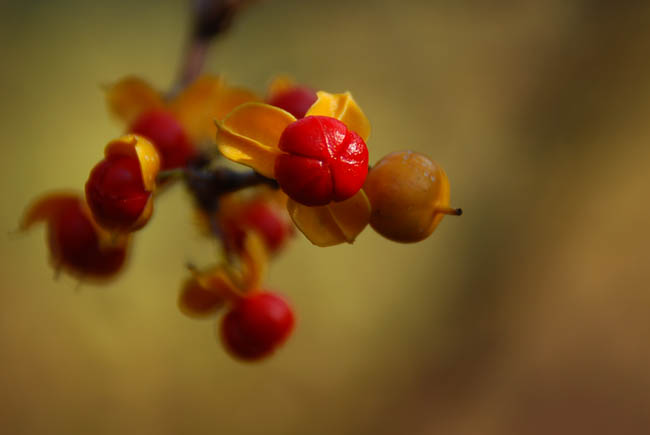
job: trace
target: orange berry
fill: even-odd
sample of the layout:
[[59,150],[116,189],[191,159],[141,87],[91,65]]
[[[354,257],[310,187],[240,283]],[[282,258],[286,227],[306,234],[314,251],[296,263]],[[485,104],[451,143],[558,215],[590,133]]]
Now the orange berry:
[[389,154],[380,160],[369,172],[363,189],[370,200],[372,209],[370,223],[374,230],[383,236],[394,241],[407,243],[421,241],[431,234],[446,214],[460,215],[462,210],[449,207],[449,182],[444,170],[435,162],[424,155],[410,151],[402,151]]

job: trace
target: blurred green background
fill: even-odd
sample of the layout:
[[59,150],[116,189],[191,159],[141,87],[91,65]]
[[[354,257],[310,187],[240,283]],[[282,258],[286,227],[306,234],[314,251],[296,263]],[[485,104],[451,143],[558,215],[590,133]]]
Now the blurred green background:
[[230,82],[262,91],[275,74],[286,73],[319,89],[352,92],[372,122],[371,162],[393,150],[410,148],[428,154],[443,165],[451,181],[452,205],[464,208],[463,218],[446,218],[430,239],[415,245],[394,244],[366,229],[354,245],[318,249],[299,236],[272,267],[268,286],[289,295],[299,315],[295,336],[273,358],[256,365],[233,361],[215,340],[214,322],[186,319],[174,305],[188,260],[207,265],[216,251],[194,229],[190,204],[182,188],[176,188],[159,200],[153,221],[137,237],[130,265],[121,278],[107,286],[81,285],[66,276],[54,281],[41,227],[23,236],[13,233],[26,204],[47,189],[82,188],[91,167],[99,160],[105,143],[123,130],[108,117],[99,85],[138,73],[163,89],[173,81],[188,26],[186,1],[50,1],[0,2],[0,98],[2,215],[0,319],[0,432],[10,434],[588,434],[647,434],[650,430],[650,310],[649,275],[650,11],[649,2],[569,1],[386,0],[310,2],[297,0],[268,0],[248,8],[210,54],[207,71],[223,73]]

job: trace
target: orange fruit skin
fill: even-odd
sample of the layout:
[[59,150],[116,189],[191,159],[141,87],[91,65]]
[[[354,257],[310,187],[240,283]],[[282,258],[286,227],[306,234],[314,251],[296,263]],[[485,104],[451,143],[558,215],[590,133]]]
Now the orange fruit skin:
[[422,154],[410,151],[398,151],[383,157],[369,172],[364,186],[364,190],[370,201],[372,209],[370,220],[370,224],[376,232],[391,240],[404,243],[418,242],[426,238],[433,232],[444,216],[438,209],[449,205],[449,182],[444,170],[434,161]]

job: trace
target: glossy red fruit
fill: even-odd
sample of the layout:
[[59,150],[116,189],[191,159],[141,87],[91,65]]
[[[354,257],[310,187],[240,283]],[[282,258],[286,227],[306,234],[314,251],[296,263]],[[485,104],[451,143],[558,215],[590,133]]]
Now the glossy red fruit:
[[279,143],[279,148],[287,153],[277,157],[274,170],[275,177],[283,191],[295,201],[308,206],[325,205],[332,201],[342,201],[356,194],[363,185],[368,172],[368,151],[365,143],[359,135],[347,129],[345,124],[334,118],[322,116],[308,116],[289,125],[282,134]]
[[250,203],[245,205],[239,210],[231,216],[226,219],[223,225],[227,244],[235,250],[240,251],[243,247],[246,231],[250,229],[258,232],[262,237],[269,252],[274,253],[280,250],[284,245],[293,232],[293,226],[284,208],[281,208],[276,204],[261,200],[255,200]]
[[176,118],[170,113],[164,110],[158,109],[142,113],[129,128],[129,132],[143,136],[151,141],[160,155],[161,159],[161,168],[165,170],[187,166],[188,160],[196,155],[196,150],[193,144],[187,136],[182,126]]
[[106,229],[123,230],[133,229],[137,224],[138,220],[145,210],[151,193],[144,188],[140,164],[136,158],[119,155],[114,155],[107,157],[96,165],[91,172],[85,187],[86,200],[97,222]]
[[126,246],[102,247],[96,230],[87,213],[82,207],[81,201],[74,201],[63,207],[51,222],[49,238],[51,248],[53,252],[54,261],[58,261],[60,265],[81,276],[98,277],[108,277],[114,275],[122,268],[126,255]]
[[290,113],[298,119],[303,118],[308,110],[317,99],[317,94],[313,89],[303,86],[296,86],[274,95],[268,101],[269,104],[283,109]]
[[271,353],[288,338],[294,326],[295,319],[291,308],[285,300],[275,293],[263,291],[245,295],[223,318],[220,329],[222,341],[231,354],[238,358],[246,360],[255,360],[267,356]]

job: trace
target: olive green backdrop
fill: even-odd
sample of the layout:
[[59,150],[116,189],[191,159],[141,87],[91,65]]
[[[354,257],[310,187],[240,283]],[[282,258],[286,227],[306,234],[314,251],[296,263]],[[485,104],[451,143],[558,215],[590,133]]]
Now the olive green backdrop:
[[300,236],[272,266],[268,286],[287,294],[297,309],[298,327],[288,344],[269,361],[250,365],[232,360],[215,340],[214,322],[185,319],[174,305],[187,260],[208,264],[215,250],[194,228],[190,203],[180,186],[159,199],[152,222],[137,237],[130,265],[121,278],[108,286],[81,285],[66,276],[54,281],[41,227],[23,236],[14,233],[24,207],[38,194],[53,188],[81,188],[106,143],[123,129],[107,116],[99,85],[135,72],[163,88],[173,81],[188,25],[185,1],[63,1],[0,2],[0,231],[0,429],[6,434],[577,434],[648,433],[650,429],[650,295],[648,291],[650,109],[650,7],[642,2],[573,1],[330,1],[268,0],[250,7],[211,52],[207,70],[224,74],[229,81],[262,91],[273,76],[285,72],[304,82],[329,91],[351,90],[373,123],[369,144],[372,162],[394,149],[422,151],[441,163],[450,177],[452,204],[465,210],[462,218],[446,218],[430,239],[415,245],[396,245],[366,229],[354,245],[319,249]]

